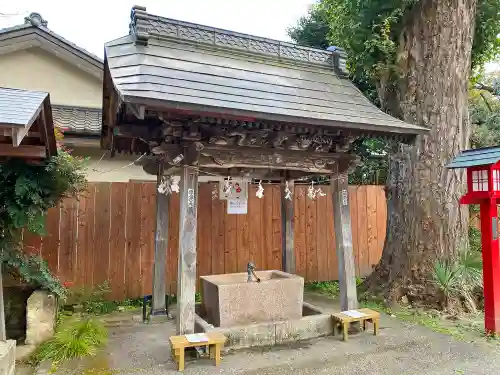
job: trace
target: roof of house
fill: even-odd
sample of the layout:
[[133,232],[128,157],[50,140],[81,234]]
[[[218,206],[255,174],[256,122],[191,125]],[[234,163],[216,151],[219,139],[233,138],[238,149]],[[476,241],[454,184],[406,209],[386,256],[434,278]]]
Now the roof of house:
[[478,166],[489,165],[494,164],[500,161],[500,146],[495,146],[493,147],[481,148],[462,151],[459,155],[452,160],[446,167],[450,169],[463,168]]
[[55,125],[64,130],[64,133],[71,133],[83,135],[99,135],[101,130],[102,120],[102,110],[99,108],[92,108],[57,105],[52,105],[52,111]]
[[45,92],[8,88],[0,88],[0,157],[26,157],[43,158],[47,156],[55,155],[57,151],[49,94]]
[[[13,51],[35,47],[41,48],[52,54],[56,53],[58,57],[65,59],[72,64],[85,71],[98,79],[102,79],[103,67],[103,62],[101,58],[69,41],[58,34],[49,29],[47,21],[38,13],[32,13],[24,19],[26,23],[7,28],[0,29],[0,54],[8,53]],[[76,107],[57,105],[52,106],[54,121],[55,124],[67,132],[85,135],[86,134],[95,135],[100,133],[102,120],[101,109],[80,107]]]
[[0,124],[15,127],[20,127],[31,126],[36,119],[41,110],[44,101],[48,95],[46,92],[32,91],[8,88],[0,88]]
[[102,59],[86,50],[69,41],[51,30],[47,27],[48,23],[39,13],[34,12],[24,19],[26,23],[7,28],[0,29],[0,55],[14,51],[35,47],[41,48],[52,54],[56,53],[60,57],[68,60],[81,69],[102,80],[103,63]]
[[125,102],[144,103],[154,103],[174,109],[226,114],[271,121],[278,121],[359,129],[384,132],[416,134],[426,132],[426,128],[403,122],[384,113],[370,102],[350,81],[345,74],[345,55],[341,50],[329,51],[308,48],[288,43],[170,19],[148,14],[142,6],[132,8],[130,35],[105,44],[105,59],[114,85]]

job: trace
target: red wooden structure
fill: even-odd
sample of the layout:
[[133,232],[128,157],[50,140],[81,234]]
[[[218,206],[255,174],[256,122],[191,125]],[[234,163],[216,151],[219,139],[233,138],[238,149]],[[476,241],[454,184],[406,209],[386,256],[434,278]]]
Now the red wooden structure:
[[500,333],[500,250],[498,236],[498,216],[497,205],[500,200],[500,147],[491,147],[464,151],[449,164],[447,168],[467,168],[467,192],[460,200],[460,204],[480,204],[480,210],[483,267],[485,322],[485,328],[488,333]]

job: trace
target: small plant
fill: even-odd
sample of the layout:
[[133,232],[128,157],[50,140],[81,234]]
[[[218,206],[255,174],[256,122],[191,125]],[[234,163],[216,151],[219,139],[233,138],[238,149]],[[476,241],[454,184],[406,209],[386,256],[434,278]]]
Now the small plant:
[[78,320],[66,321],[60,325],[54,337],[43,343],[38,347],[31,357],[31,363],[35,365],[47,360],[56,363],[76,358],[96,355],[99,348],[103,347],[106,343],[108,334],[106,329],[101,322],[91,319]]
[[312,291],[323,294],[329,295],[334,297],[339,295],[339,283],[336,281],[325,281],[321,282],[315,282],[306,284],[305,287],[306,290]]
[[466,248],[460,252],[458,260],[454,262],[444,261],[440,260],[435,263],[432,275],[434,283],[443,294],[443,300],[445,307],[449,307],[450,300],[455,297],[464,299],[467,306],[471,312],[477,312],[476,302],[474,298],[474,292],[478,289],[482,289],[482,262],[480,253]]
[[450,302],[451,297],[453,296],[458,289],[457,288],[458,281],[456,265],[450,263],[446,261],[439,260],[434,264],[433,271],[433,280],[435,284],[442,293],[443,297],[444,307],[448,307]]

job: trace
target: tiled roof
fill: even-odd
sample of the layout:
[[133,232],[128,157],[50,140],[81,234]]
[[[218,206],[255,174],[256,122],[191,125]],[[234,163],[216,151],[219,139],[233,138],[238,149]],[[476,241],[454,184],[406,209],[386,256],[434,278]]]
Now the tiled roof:
[[345,56],[342,52],[312,49],[287,43],[164,18],[146,13],[145,8],[133,7],[131,18],[131,35],[110,42],[105,45],[106,58],[112,80],[121,97],[126,101],[139,103],[161,101],[163,107],[184,110],[228,114],[268,121],[292,122],[296,124],[303,124],[350,128],[377,132],[417,134],[427,132],[426,128],[401,121],[383,112],[371,103],[343,74]]
[[48,95],[46,92],[32,91],[8,88],[0,88],[0,124],[23,127],[31,125],[40,112],[43,102]]
[[103,61],[101,58],[85,49],[80,47],[66,39],[60,35],[54,32],[47,27],[48,23],[39,13],[33,12],[27,17],[25,17],[25,23],[11,27],[0,29],[0,34],[4,34],[20,30],[32,28],[36,28],[48,34],[54,38],[65,44],[74,50],[79,52],[91,59],[98,65],[102,65]]
[[100,134],[102,119],[102,113],[101,109],[94,108],[72,107],[68,106],[52,105],[52,111],[55,125],[61,128],[66,132],[81,134],[90,134],[88,135]]

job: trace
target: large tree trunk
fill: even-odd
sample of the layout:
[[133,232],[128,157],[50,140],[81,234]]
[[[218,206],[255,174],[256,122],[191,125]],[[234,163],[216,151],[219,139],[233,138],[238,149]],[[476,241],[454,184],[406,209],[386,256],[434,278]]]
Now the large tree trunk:
[[403,119],[412,123],[427,126],[430,130],[430,134],[418,138],[413,146],[403,146],[392,156],[387,188],[388,206],[388,225],[386,241],[381,261],[365,284],[369,292],[380,294],[391,300],[398,299],[403,293],[411,297],[417,295],[424,297],[433,263],[438,258],[448,257],[453,258],[466,242],[468,230],[468,208],[459,204],[459,198],[464,194],[465,176],[463,171],[449,170],[444,167],[459,151],[467,147],[469,138],[468,97],[467,88],[471,62],[471,50],[473,41],[476,0],[421,0],[406,18],[405,27],[400,40],[400,51],[398,65],[402,73],[398,88],[399,112]]

